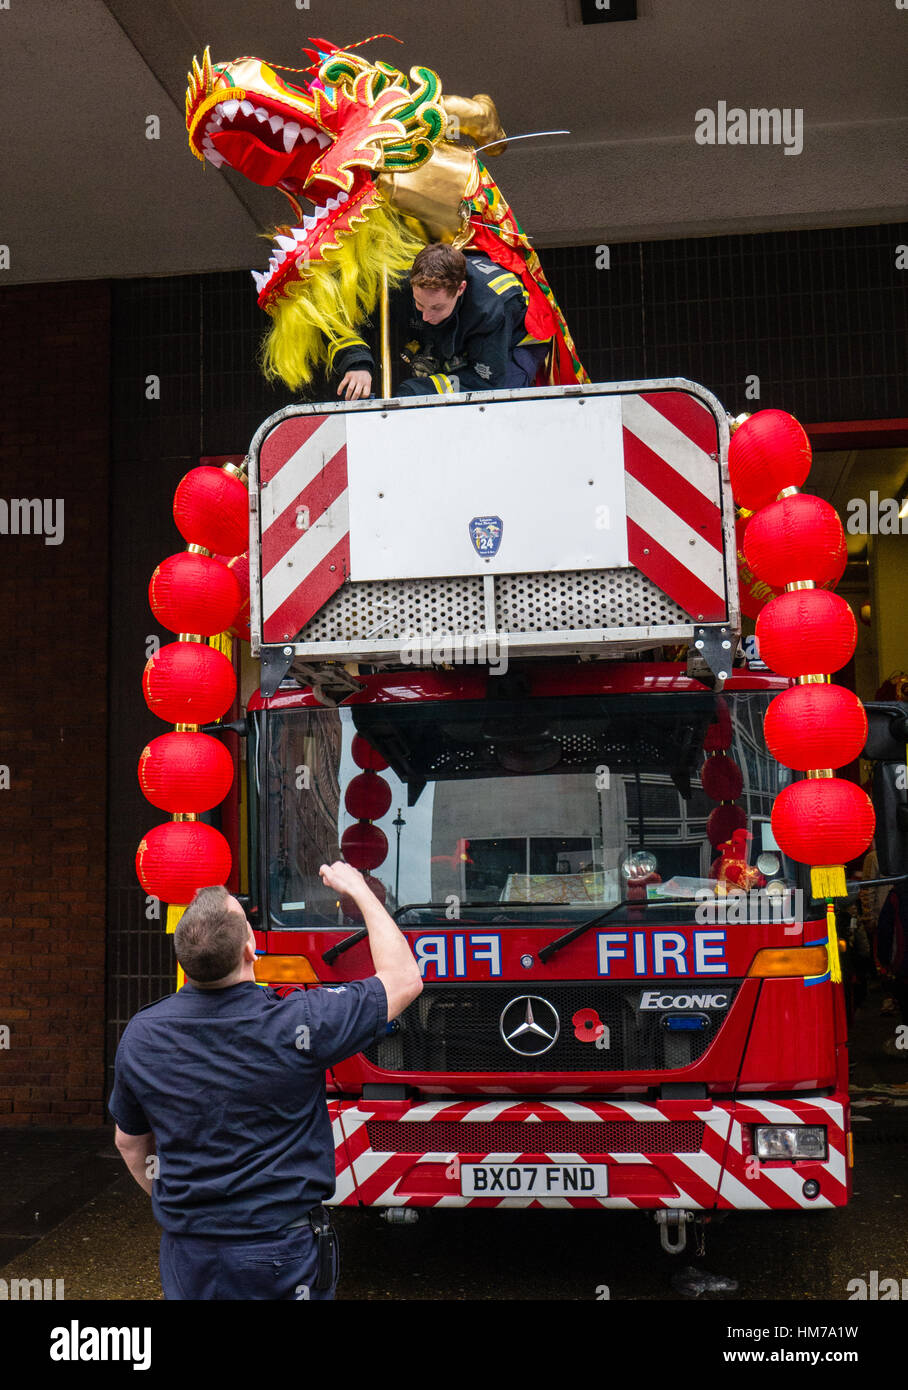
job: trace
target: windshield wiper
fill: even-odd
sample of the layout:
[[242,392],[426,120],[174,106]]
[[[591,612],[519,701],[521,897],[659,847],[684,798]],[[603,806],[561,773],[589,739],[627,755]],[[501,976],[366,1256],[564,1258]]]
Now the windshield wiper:
[[542,948],[537,954],[537,959],[542,963],[548,961],[558,950],[577,939],[590,929],[605,920],[623,907],[637,907],[648,908],[655,905],[663,906],[692,905],[692,899],[677,899],[655,898],[647,900],[621,900],[608,909],[583,923]]
[[[322,953],[322,958],[325,963],[332,964],[337,957],[368,937],[368,929],[364,926]],[[407,905],[398,909],[391,915],[394,921],[398,922],[400,916],[411,909],[411,905]]]

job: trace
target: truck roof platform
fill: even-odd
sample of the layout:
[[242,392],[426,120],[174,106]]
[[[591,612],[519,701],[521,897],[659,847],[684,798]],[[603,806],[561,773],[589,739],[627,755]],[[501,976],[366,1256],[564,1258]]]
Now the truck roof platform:
[[739,625],[734,509],[727,474],[728,418],[718,401],[705,389],[681,378],[288,407],[263,422],[249,447],[252,652],[262,660],[262,694],[271,694],[288,671],[305,680],[324,666],[406,664],[422,653],[493,641],[511,657],[613,658],[683,644],[699,652],[720,684],[730,672]]

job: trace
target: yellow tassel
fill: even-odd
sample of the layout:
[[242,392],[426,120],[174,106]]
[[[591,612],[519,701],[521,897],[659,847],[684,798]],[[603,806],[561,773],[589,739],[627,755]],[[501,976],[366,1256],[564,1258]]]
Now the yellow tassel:
[[274,324],[261,349],[262,366],[266,379],[280,378],[294,391],[311,382],[317,366],[331,357],[332,351],[360,337],[356,329],[377,307],[384,267],[392,287],[402,281],[425,242],[414,237],[401,218],[384,203],[377,203],[351,233],[340,238],[338,249],[329,249],[324,257],[311,261],[304,280],[294,280],[270,310]]
[[811,868],[811,887],[813,897],[817,899],[827,899],[847,896],[847,886],[844,867],[840,865],[833,866],[819,866]]
[[172,934],[186,910],[187,905],[172,905],[167,907],[166,932]]
[[830,978],[832,983],[842,983],[842,975],[834,903],[827,902],[827,948]]

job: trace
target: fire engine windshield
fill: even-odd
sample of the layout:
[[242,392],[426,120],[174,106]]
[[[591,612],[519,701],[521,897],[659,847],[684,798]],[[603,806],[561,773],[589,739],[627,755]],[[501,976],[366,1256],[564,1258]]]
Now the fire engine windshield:
[[269,916],[286,927],[354,927],[358,911],[321,885],[318,866],[342,857],[367,873],[374,890],[404,925],[453,920],[517,925],[538,922],[573,924],[617,904],[616,919],[657,901],[660,912],[690,917],[705,891],[761,891],[787,899],[796,883],[796,866],[784,858],[771,833],[770,813],[774,797],[792,775],[773,760],[763,742],[762,724],[769,693],[686,694],[367,705],[268,712],[261,789],[266,811]]

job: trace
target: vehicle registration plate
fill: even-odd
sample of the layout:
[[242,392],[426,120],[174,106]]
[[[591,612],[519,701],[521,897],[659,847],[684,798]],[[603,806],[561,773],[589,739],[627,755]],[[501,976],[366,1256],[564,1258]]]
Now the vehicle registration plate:
[[461,1164],[461,1195],[468,1197],[569,1197],[574,1196],[603,1197],[608,1195],[608,1166],[603,1164],[483,1162]]

